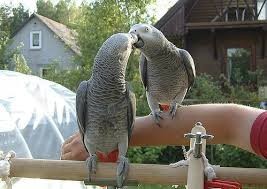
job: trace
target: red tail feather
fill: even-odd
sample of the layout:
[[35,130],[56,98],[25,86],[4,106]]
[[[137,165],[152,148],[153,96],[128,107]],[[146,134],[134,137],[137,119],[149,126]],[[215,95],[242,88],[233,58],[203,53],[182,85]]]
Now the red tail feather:
[[100,162],[117,162],[118,158],[118,149],[117,149],[113,151],[108,154],[106,154],[102,152],[98,151],[97,154],[97,156]]

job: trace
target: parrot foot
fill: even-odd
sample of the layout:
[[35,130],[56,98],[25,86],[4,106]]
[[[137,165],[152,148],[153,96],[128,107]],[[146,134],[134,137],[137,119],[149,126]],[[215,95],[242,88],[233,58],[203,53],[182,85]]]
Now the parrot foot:
[[162,121],[163,117],[161,115],[162,111],[155,111],[150,113],[152,114],[154,120],[159,127],[161,127],[160,123],[159,123],[161,119]]
[[117,186],[118,188],[122,188],[123,186],[123,184],[128,174],[129,166],[129,162],[128,158],[124,157],[125,156],[120,156],[118,160],[117,173]]
[[177,109],[183,106],[181,105],[176,103],[172,103],[170,106],[170,114],[173,120],[176,114]]
[[89,181],[91,181],[91,176],[92,174],[96,174],[97,157],[97,155],[95,154],[93,154],[89,156],[86,160],[86,165],[89,171]]

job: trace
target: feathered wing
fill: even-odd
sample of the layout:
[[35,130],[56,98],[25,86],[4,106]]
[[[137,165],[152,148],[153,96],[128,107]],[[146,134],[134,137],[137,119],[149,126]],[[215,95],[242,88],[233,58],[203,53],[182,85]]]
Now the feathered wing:
[[146,58],[142,53],[140,57],[140,62],[139,66],[141,78],[143,84],[146,90],[147,90],[147,60]]
[[128,109],[127,107],[127,114],[128,130],[128,140],[130,140],[131,135],[134,124],[135,119],[136,115],[136,101],[135,94],[131,91],[128,82],[126,85],[126,91],[127,105]]
[[84,137],[86,124],[86,120],[87,106],[87,93],[89,85],[89,81],[82,81],[79,86],[76,93],[76,110],[78,126],[81,136],[83,143],[84,141]]
[[181,57],[182,62],[184,65],[186,69],[188,77],[188,91],[191,88],[195,80],[196,76],[195,66],[194,63],[193,59],[189,53],[185,50],[181,49],[176,49],[178,50]]

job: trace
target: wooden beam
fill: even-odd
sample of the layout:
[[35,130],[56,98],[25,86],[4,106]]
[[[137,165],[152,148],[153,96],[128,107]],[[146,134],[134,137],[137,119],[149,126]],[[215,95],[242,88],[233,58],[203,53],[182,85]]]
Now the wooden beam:
[[[257,4],[257,0],[254,0],[255,13],[257,14],[258,9]],[[258,15],[257,18],[258,20]]]
[[186,25],[186,29],[190,30],[195,29],[209,29],[213,28],[216,29],[233,28],[259,28],[263,27],[267,25],[267,21],[265,20],[261,20],[263,21],[238,21],[220,22],[207,22],[191,23],[187,23]]
[[222,11],[217,8],[215,0],[211,0],[213,1],[212,4],[213,4],[216,11],[216,15],[217,13],[216,17],[221,18],[221,13]]
[[262,28],[261,35],[262,41],[261,52],[261,56],[263,60],[265,57],[265,45],[266,41],[265,43],[266,38],[265,35],[266,31],[263,29]]
[[220,17],[216,16],[215,17],[211,22],[214,22],[220,18],[224,17],[226,13],[227,13],[230,6],[233,0],[229,0],[227,6],[224,8]]
[[214,52],[213,50],[214,59],[217,60],[218,59],[217,46],[217,42],[216,33],[215,29],[211,29],[212,37],[213,46]]
[[[87,169],[84,161],[49,160],[33,159],[15,159],[17,158],[11,160],[11,177],[38,178],[45,179],[70,180],[83,181],[87,179],[88,175]],[[132,181],[135,181],[140,184],[142,183],[147,184],[166,184],[170,185],[177,184],[185,184],[187,176],[187,168],[183,167],[173,168],[167,165],[147,164],[130,164],[128,179]],[[252,184],[267,185],[267,169],[245,168],[221,167],[214,167],[218,178],[238,181],[243,184]],[[113,163],[97,163],[97,173],[92,179],[93,182],[97,180],[100,181],[102,177],[104,180],[109,179],[115,179],[117,164]]]
[[[256,18],[256,14],[258,13],[256,13],[252,11],[251,12],[251,8],[248,3],[247,0],[244,0],[245,3],[247,8],[252,16],[253,16],[255,21]],[[252,10],[253,10],[253,9],[252,8]]]
[[199,1],[200,0],[196,0],[188,12],[188,13],[185,19],[185,22],[187,22],[189,17],[190,16],[193,9]]
[[236,19],[239,20],[239,0],[236,0],[236,8],[237,12]]

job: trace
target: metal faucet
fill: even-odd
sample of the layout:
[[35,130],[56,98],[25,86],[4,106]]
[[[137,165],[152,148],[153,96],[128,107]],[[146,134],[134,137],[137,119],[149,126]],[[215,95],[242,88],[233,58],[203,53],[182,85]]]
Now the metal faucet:
[[[202,139],[212,139],[214,136],[213,135],[203,134],[200,132],[195,133],[197,134],[189,133],[184,135],[184,137],[191,139],[191,138],[195,138],[195,141],[193,147],[193,156],[196,158],[200,158],[203,156],[201,155],[202,149]],[[196,125],[197,126],[202,126],[201,122],[197,122]]]

